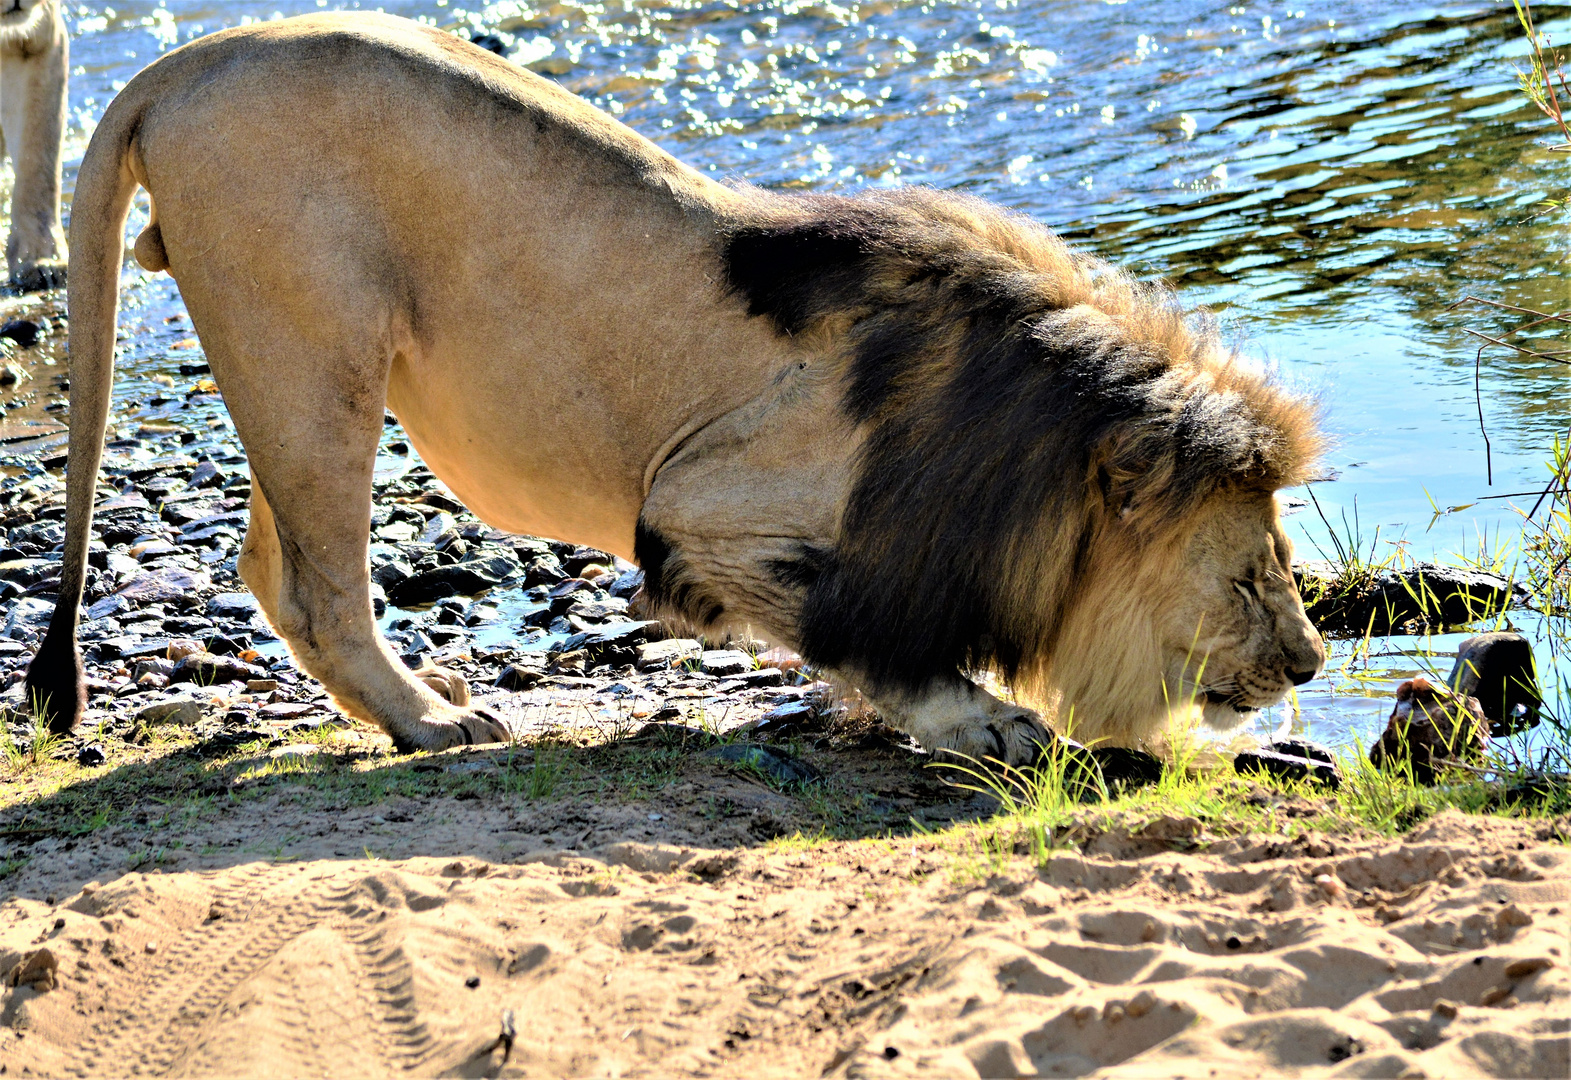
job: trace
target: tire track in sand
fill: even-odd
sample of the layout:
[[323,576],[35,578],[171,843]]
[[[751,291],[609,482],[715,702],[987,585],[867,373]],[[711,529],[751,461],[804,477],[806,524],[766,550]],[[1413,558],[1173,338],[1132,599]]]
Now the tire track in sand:
[[[233,1075],[246,1072],[259,1053],[296,1074],[330,1077],[381,1076],[420,1064],[433,1044],[417,1015],[412,974],[398,938],[383,921],[387,909],[365,895],[359,875],[313,873],[304,867],[259,864],[231,872],[213,883],[212,916],[167,945],[154,962],[118,981],[114,995],[122,1004],[116,1014],[99,1025],[77,1053],[71,1071],[81,1077]],[[314,960],[333,955],[350,972],[326,979],[312,969]],[[247,1002],[243,1017],[233,1005],[237,992],[254,979],[262,988],[257,1000]]]

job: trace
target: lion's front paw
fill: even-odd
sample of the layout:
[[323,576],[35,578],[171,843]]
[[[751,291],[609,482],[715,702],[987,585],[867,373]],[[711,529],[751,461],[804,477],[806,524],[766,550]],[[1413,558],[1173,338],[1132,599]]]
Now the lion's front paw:
[[436,693],[455,706],[463,707],[470,704],[471,696],[466,679],[456,671],[427,664],[414,671],[413,675]]
[[1026,766],[1034,763],[1044,747],[1051,746],[1056,738],[1033,711],[1018,707],[1003,707],[984,717],[969,717],[957,721],[937,737],[932,748],[940,759],[961,757],[980,762],[994,761],[1013,766]]
[[23,291],[39,291],[65,286],[67,278],[67,262],[63,259],[48,258],[35,260],[24,260],[17,263],[11,269],[10,278],[11,284],[16,288]]
[[420,751],[439,751],[458,746],[509,742],[513,737],[499,717],[490,710],[482,708],[467,708],[453,711],[440,719],[424,719],[407,734],[392,734],[395,748],[400,753]]

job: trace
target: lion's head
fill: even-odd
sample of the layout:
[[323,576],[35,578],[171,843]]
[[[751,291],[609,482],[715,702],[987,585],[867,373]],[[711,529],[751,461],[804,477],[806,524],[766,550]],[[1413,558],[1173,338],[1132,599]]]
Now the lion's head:
[[1243,711],[1269,704],[1319,669],[1324,653],[1296,595],[1273,492],[1303,480],[1320,447],[1314,407],[1223,347],[1206,316],[1185,317],[1164,285],[1143,283],[1068,247],[1048,229],[977,200],[917,188],[870,197],[757,198],[753,217],[732,229],[723,255],[727,279],[749,308],[798,341],[820,333],[842,375],[841,414],[860,431],[860,447],[833,545],[804,545],[799,560],[770,563],[778,580],[804,588],[798,639],[805,656],[828,667],[856,671],[873,689],[910,693],[948,672],[990,670],[1056,705],[1060,721],[1085,736],[1131,743],[1150,736],[1172,710],[1199,700],[1211,722],[1230,727]]

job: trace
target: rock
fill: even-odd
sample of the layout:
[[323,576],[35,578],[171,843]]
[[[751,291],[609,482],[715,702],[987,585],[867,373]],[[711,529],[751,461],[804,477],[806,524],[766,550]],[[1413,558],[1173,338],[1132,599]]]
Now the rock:
[[95,768],[104,765],[107,760],[107,755],[103,745],[96,743],[92,743],[82,746],[79,750],[77,756],[78,765],[87,768]]
[[579,546],[559,562],[570,576],[580,576],[582,571],[589,565],[596,564],[606,568],[614,565],[614,557],[604,552],[589,547]]
[[373,583],[381,586],[384,590],[391,589],[400,583],[414,576],[414,571],[407,561],[400,559],[393,559],[376,566],[371,573],[371,579]]
[[748,688],[767,688],[783,686],[785,680],[784,672],[777,668],[769,667],[745,672],[736,677]]
[[4,981],[8,987],[29,986],[37,992],[42,993],[52,990],[56,984],[58,969],[58,960],[49,948],[45,947],[28,953],[8,971]]
[[502,689],[517,692],[533,689],[544,677],[544,671],[514,663],[504,668],[495,681],[494,685]]
[[31,377],[24,368],[14,363],[6,363],[0,369],[0,387],[13,386],[27,380]]
[[197,594],[211,587],[211,579],[207,574],[185,570],[177,567],[163,567],[141,573],[116,591],[116,595],[123,597],[133,605],[140,606],[157,603],[184,605],[194,601]]
[[1335,577],[1335,568],[1329,564],[1312,562],[1297,565],[1292,569],[1311,621],[1324,632],[1362,634],[1370,628],[1377,637],[1392,634],[1414,620],[1432,626],[1460,626],[1499,613],[1511,605],[1518,594],[1510,581],[1497,575],[1476,570],[1427,564],[1382,572],[1359,595],[1326,595],[1327,584]]
[[607,587],[607,591],[611,596],[622,599],[631,600],[643,585],[644,581],[644,572],[638,568],[621,574]]
[[821,773],[809,764],[773,748],[743,743],[733,743],[710,749],[705,755],[758,775],[780,786],[808,784],[821,781]]
[[642,646],[650,628],[659,626],[658,622],[624,622],[610,625],[582,635],[576,635],[563,645],[564,651],[571,649],[582,649],[587,655],[588,666],[636,664],[639,656],[638,649]]
[[241,682],[265,678],[269,675],[263,668],[243,661],[234,656],[219,656],[205,652],[186,656],[178,661],[170,677],[172,682],[194,682],[204,686],[210,686],[218,683]]
[[1129,790],[1158,783],[1162,779],[1163,765],[1160,759],[1145,751],[1134,749],[1108,746],[1092,748],[1091,753],[1101,770],[1103,778],[1110,789],[1122,788]]
[[751,725],[751,732],[755,737],[771,740],[806,734],[815,734],[822,730],[823,724],[819,710],[812,701],[796,700],[777,705],[766,712]]
[[187,697],[177,697],[161,700],[145,706],[136,712],[135,719],[142,724],[155,724],[160,723],[192,726],[199,722],[203,715],[203,703],[195,698]]
[[13,601],[0,634],[8,638],[17,638],[30,635],[46,626],[53,615],[54,604],[42,600],[24,597]]
[[116,615],[131,610],[131,604],[123,597],[116,594],[102,598],[86,608],[85,613],[88,619],[100,619]]
[[257,715],[260,720],[276,722],[281,721],[297,720],[320,710],[316,704],[307,702],[275,702],[261,707],[257,711]]
[[1339,788],[1342,780],[1341,771],[1329,749],[1305,740],[1288,739],[1273,742],[1258,750],[1239,753],[1234,759],[1234,770],[1240,775],[1261,775],[1284,781],[1308,781],[1335,790]]
[[1477,699],[1489,721],[1491,736],[1504,736],[1533,727],[1539,722],[1542,701],[1537,689],[1534,659],[1531,643],[1519,633],[1493,632],[1468,638],[1460,644],[1456,661],[1446,683],[1455,693]]
[[1415,783],[1432,785],[1448,760],[1471,761],[1481,757],[1488,742],[1489,722],[1476,698],[1459,695],[1447,687],[1433,684],[1422,677],[1403,682],[1398,688],[1397,701],[1385,731],[1369,751],[1369,759],[1378,768],[1394,771],[1409,769]]
[[414,575],[387,588],[388,601],[396,606],[405,607],[428,603],[453,595],[472,595],[500,585],[502,579],[481,565],[462,563],[440,567]]
[[648,671],[668,668],[682,661],[699,657],[702,652],[702,645],[695,639],[668,639],[638,646],[635,651],[636,656],[635,663],[639,671]]
[[15,342],[20,348],[30,348],[37,342],[42,330],[40,324],[28,319],[12,319],[0,326],[0,337],[7,338]]
[[57,566],[46,559],[29,557],[0,561],[0,579],[12,581],[24,586],[29,585],[41,579]]
[[700,668],[705,674],[716,676],[740,675],[754,671],[757,665],[753,656],[738,650],[705,650],[700,655]]
[[548,585],[560,582],[568,576],[554,555],[548,554],[538,554],[525,559],[521,555],[522,569],[526,586],[533,587],[544,584]]
[[214,462],[205,461],[198,464],[193,471],[187,482],[189,487],[198,489],[202,488],[221,487],[228,478]]

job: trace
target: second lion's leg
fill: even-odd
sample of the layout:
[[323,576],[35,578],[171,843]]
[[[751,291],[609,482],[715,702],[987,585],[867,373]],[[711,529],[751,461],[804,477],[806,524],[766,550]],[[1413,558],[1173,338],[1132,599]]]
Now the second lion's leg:
[[441,697],[400,663],[377,632],[371,608],[367,559],[372,470],[383,419],[382,399],[387,360],[354,355],[351,347],[335,356],[319,342],[295,355],[275,341],[265,350],[242,350],[209,334],[203,339],[253,468],[253,517],[240,558],[240,569],[267,616],[304,670],[319,679],[343,711],[380,725],[401,749],[441,749],[452,745],[506,740],[507,730],[485,710],[458,707]]
[[66,87],[68,75],[68,43],[57,16],[45,27],[47,47],[6,56],[0,62],[0,124],[4,130],[4,143],[12,158],[14,177],[11,213],[11,231],[7,239],[6,252],[11,283],[23,289],[51,288],[65,283],[67,248],[61,221],[61,152],[66,110]]

